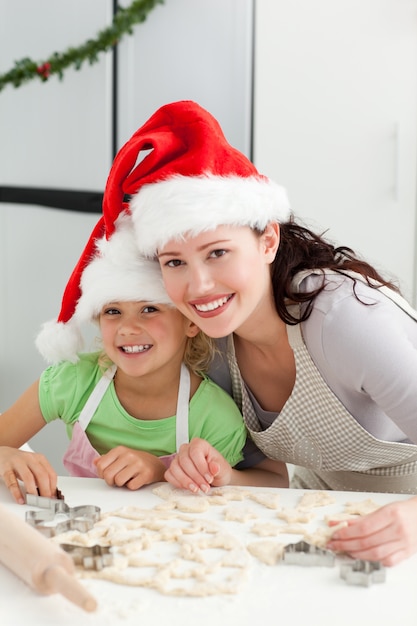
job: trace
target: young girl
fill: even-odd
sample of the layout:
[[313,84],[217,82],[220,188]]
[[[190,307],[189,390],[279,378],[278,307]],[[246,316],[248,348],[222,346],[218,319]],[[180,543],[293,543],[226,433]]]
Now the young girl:
[[[256,447],[251,462],[266,456],[296,465],[293,487],[417,494],[417,334],[416,313],[399,295],[395,287],[347,247],[337,247],[296,222],[283,189],[259,173],[248,159],[228,144],[215,118],[193,102],[176,102],[161,108],[139,129],[120,152],[109,182],[116,188],[121,172],[131,169],[125,191],[133,196],[130,203],[139,251],[150,257],[158,256],[168,294],[180,310],[210,336],[216,338],[224,357],[211,373],[241,406],[245,421]],[[417,550],[417,497],[387,506],[335,533],[330,546],[359,558],[377,560],[391,566]],[[189,483],[208,486],[213,475],[210,464],[215,457],[218,478],[229,467],[207,442],[191,442],[178,456],[166,475],[172,483],[186,488]],[[135,167],[137,154],[146,147],[151,152]]]
[[[140,258],[136,250],[129,216],[123,215],[117,220],[116,229],[109,239],[104,236],[98,240],[96,229],[67,287],[58,323],[48,323],[37,339],[38,346],[46,357],[55,362],[0,419],[0,474],[17,502],[23,503],[23,493],[18,478],[27,492],[50,496],[56,491],[56,474],[44,456],[17,449],[50,421],[59,418],[65,422],[71,441],[63,462],[71,474],[77,476],[99,476],[109,484],[137,489],[146,484],[163,480],[165,472],[177,450],[191,438],[203,438],[210,442],[233,467],[241,460],[246,433],[240,412],[230,397],[203,374],[212,358],[211,342],[173,306],[163,287],[158,264]],[[103,345],[103,352],[79,354],[82,324],[91,320],[98,321]],[[273,484],[284,484],[278,477],[258,468],[253,475],[253,480],[270,478]],[[240,480],[243,473],[233,470],[234,474],[227,477],[229,481]],[[91,248],[95,246],[95,256],[91,259]]]

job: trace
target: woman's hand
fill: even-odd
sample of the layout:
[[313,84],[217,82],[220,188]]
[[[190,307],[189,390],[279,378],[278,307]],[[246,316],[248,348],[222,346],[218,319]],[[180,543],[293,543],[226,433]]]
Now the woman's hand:
[[97,469],[98,476],[103,479],[110,486],[126,487],[131,490],[136,490],[145,485],[164,480],[165,464],[157,457],[147,452],[135,450],[122,446],[118,446],[94,461]]
[[357,520],[350,520],[347,527],[338,530],[327,545],[329,549],[345,552],[354,558],[381,562],[385,566],[394,566],[417,551],[417,496],[406,501],[391,503],[382,507],[376,511]]
[[250,468],[240,470],[233,468],[219,452],[205,440],[196,438],[187,444],[183,444],[165,474],[165,479],[175,487],[189,490],[194,493],[200,490],[207,494],[211,486],[237,485],[242,486],[277,487],[285,488],[289,486],[288,474],[286,466],[283,462],[275,461],[271,459],[265,459],[257,465]]
[[[0,446],[0,475],[15,501],[20,504],[25,504],[25,493],[50,497],[56,497],[57,481],[57,477],[56,473],[44,455],[37,453],[6,446]],[[19,481],[24,484],[22,486]]]
[[220,486],[231,484],[232,480],[233,471],[231,466],[219,452],[205,440],[198,438],[193,438],[190,443],[181,445],[179,450],[165,474],[165,479],[175,487],[189,490],[194,493],[200,490],[207,494],[211,486]]

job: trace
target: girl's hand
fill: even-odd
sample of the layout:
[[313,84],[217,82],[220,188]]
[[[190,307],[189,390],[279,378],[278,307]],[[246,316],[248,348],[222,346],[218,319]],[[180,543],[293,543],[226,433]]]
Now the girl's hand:
[[136,490],[145,485],[164,480],[165,464],[157,457],[147,452],[135,450],[122,446],[118,446],[94,461],[97,469],[98,476],[103,479],[110,486],[126,487],[131,490]]
[[[6,446],[0,447],[0,475],[15,501],[20,504],[25,504],[25,493],[50,497],[55,497],[57,486],[57,477],[56,473],[44,455],[32,452]],[[19,481],[24,484],[22,486]]]
[[397,564],[417,551],[417,496],[406,501],[391,503],[382,507],[376,511],[357,520],[348,521],[348,526],[337,531],[327,545],[329,549],[345,552],[354,558],[381,562],[385,566],[391,566]]
[[231,484],[233,471],[230,465],[218,451],[205,440],[194,437],[190,443],[182,445],[165,474],[165,479],[175,487],[189,490],[194,493],[200,490],[207,494],[211,486],[220,486]]

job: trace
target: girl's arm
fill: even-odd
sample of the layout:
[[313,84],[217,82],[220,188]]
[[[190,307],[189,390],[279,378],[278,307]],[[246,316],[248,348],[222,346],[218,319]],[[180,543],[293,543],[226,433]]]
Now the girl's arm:
[[[19,450],[20,446],[24,444],[45,426],[45,421],[41,412],[38,397],[38,382],[28,388],[12,407],[0,415],[0,475],[16,502],[24,504],[24,492],[50,497],[55,496],[57,481],[56,473],[45,457],[41,454]],[[23,485],[19,484],[19,480]]]
[[287,469],[284,463],[269,459],[265,459],[257,465],[249,469],[239,470],[233,468],[215,448],[204,439],[195,438],[188,444],[183,444],[165,474],[165,479],[175,487],[189,490],[195,493],[199,490],[207,493],[211,486],[240,485],[270,487],[289,487],[289,482]]

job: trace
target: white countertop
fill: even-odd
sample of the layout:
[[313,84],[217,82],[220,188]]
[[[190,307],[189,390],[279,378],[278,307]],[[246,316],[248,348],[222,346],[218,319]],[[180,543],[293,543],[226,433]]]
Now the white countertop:
[[[86,613],[60,595],[40,596],[0,563],[0,626],[14,626],[18,623],[33,626],[96,626],[132,625],[161,626],[164,622],[180,626],[213,626],[216,621],[222,626],[249,626],[276,623],[283,619],[292,626],[304,624],[311,626],[359,626],[363,624],[410,626],[417,624],[417,555],[394,567],[387,569],[385,583],[375,583],[368,587],[348,585],[339,575],[341,560],[337,560],[335,567],[305,567],[293,565],[266,566],[251,557],[247,578],[238,594],[203,598],[165,596],[154,590],[138,587],[129,587],[96,580],[86,580],[82,582],[96,598],[99,607],[92,613]],[[152,486],[133,493],[125,489],[111,488],[98,479],[60,477],[58,485],[70,507],[88,504],[98,505],[104,511],[111,511],[123,506],[150,508],[163,502],[152,493]],[[259,518],[244,523],[222,522],[226,530],[242,538],[243,543],[262,539],[248,532],[254,522],[272,520],[277,513],[251,501],[228,504],[257,511]],[[315,511],[319,520],[324,513],[341,511],[344,503],[371,499],[380,504],[408,497],[389,494],[382,494],[330,492],[338,504]],[[35,508],[14,504],[5,486],[0,484],[0,503],[23,519],[27,510]],[[297,490],[270,490],[280,495],[280,503],[285,507],[293,507],[304,492]],[[218,520],[222,517],[222,506],[211,506],[209,511],[193,515]],[[299,536],[293,534],[291,541],[298,541]]]

